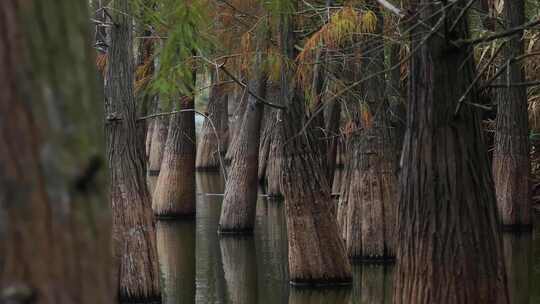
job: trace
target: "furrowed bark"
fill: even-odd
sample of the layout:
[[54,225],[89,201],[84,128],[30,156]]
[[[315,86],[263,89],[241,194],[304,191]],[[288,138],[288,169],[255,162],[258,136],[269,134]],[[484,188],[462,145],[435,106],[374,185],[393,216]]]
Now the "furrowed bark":
[[[254,225],[258,185],[257,170],[258,172],[258,158],[260,134],[260,129],[263,109],[263,105],[250,95],[248,98],[248,103],[244,115],[243,121],[236,139],[238,145],[233,157],[226,184],[219,226],[219,233],[248,233],[252,232]],[[252,90],[259,96],[263,98],[266,94],[266,74],[260,70],[257,81],[251,82]]]
[[[207,109],[207,117],[202,128],[201,135],[197,149],[196,166],[196,170],[218,170],[220,166],[220,157],[224,157],[226,152],[228,139],[228,120],[227,122],[228,95],[225,91],[224,85],[218,84],[219,80],[214,80],[209,99]],[[212,123],[216,129],[212,128]],[[212,122],[210,124],[209,118]],[[212,77],[216,78],[217,76]]]
[[420,13],[415,21],[425,22],[434,31],[427,31],[418,27],[411,33],[412,40],[411,49],[416,50],[411,59],[407,121],[407,129],[403,145],[400,200],[398,208],[398,233],[397,263],[394,287],[394,303],[509,303],[500,232],[498,224],[494,186],[480,123],[478,109],[469,104],[478,98],[476,88],[460,102],[461,98],[474,79],[476,71],[469,46],[455,47],[449,39],[468,39],[469,33],[467,18],[461,18],[451,32],[445,32],[445,22],[453,22],[468,0],[459,0],[446,9],[442,16],[441,4],[431,0],[420,0],[411,2],[410,11]]
[[[195,160],[195,123],[193,111],[187,111],[178,114],[172,115],[170,119],[168,135],[163,156],[163,159],[152,202],[152,208],[157,218],[190,217],[195,215],[196,203]],[[194,97],[182,97],[179,102],[178,110],[189,110],[194,109]]]
[[97,84],[98,75],[94,66],[94,55],[90,47],[92,43],[88,26],[88,1],[61,0],[45,4],[40,1],[4,1],[0,2],[0,89],[0,223],[0,303],[114,303],[114,282],[111,275],[110,238],[110,213],[105,198],[105,171],[102,139],[98,130],[103,127],[101,106],[95,102],[102,96]]
[[391,137],[390,125],[387,115],[389,104],[384,96],[385,88],[385,79],[381,71],[385,70],[382,34],[384,20],[375,0],[366,1],[367,6],[377,17],[377,23],[374,35],[364,38],[361,50],[364,54],[360,66],[360,75],[379,75],[371,78],[360,85],[360,89],[363,100],[356,101],[356,108],[360,109],[359,130],[350,139],[351,154],[349,183],[347,203],[345,233],[347,252],[350,258],[382,261],[394,258],[394,241],[396,198],[396,178],[394,144]]
[[[343,242],[339,236],[339,232],[329,186],[318,159],[314,154],[314,150],[306,134],[299,134],[305,122],[305,111],[301,89],[291,83],[292,76],[290,71],[283,67],[281,86],[282,90],[282,97],[287,107],[283,114],[283,122],[278,130],[283,133],[284,144],[280,148],[282,169],[281,187],[285,200],[288,235],[289,277],[292,284],[324,285],[333,284],[348,284],[352,281],[351,267],[346,254]],[[290,58],[295,58],[294,47],[293,21],[291,15],[282,13],[280,23],[281,39],[284,54]]]
[[[502,225],[509,229],[532,230],[531,217],[531,203],[529,182],[530,176],[528,112],[527,93],[526,87],[520,86],[508,86],[510,87],[497,89],[498,106],[496,123],[495,142],[495,148],[493,154],[493,173],[497,198],[497,204]],[[505,1],[504,6],[506,28],[511,28],[522,25],[525,21],[525,5],[523,0]],[[509,39],[503,49],[504,64],[514,58],[524,54],[523,30]],[[522,62],[511,62],[499,80],[502,84],[520,83],[525,81],[524,70]]]
[[106,97],[105,101],[107,153],[110,173],[110,196],[113,213],[113,232],[114,254],[118,264],[117,273],[119,285],[118,296],[121,301],[147,301],[160,299],[159,278],[155,232],[155,225],[151,208],[150,195],[145,180],[145,152],[142,138],[138,129],[143,126],[137,123],[137,112],[134,95],[132,32],[129,0],[118,0],[113,3],[114,10],[110,12],[116,24],[111,29],[111,46],[109,50],[109,58],[106,85]]
[[[151,140],[148,161],[147,177],[146,178],[149,191],[152,196],[154,194],[157,182],[160,172],[166,143],[168,135],[170,117],[165,116],[161,116],[152,118],[151,127],[152,132],[150,142]],[[156,96],[156,113],[160,113],[164,110],[159,104],[160,100]]]

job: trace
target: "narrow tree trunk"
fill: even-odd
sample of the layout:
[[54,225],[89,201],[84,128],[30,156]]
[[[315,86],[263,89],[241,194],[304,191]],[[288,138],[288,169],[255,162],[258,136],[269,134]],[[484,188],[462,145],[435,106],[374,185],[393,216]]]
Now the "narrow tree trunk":
[[[413,1],[410,8],[413,13],[418,10],[419,16],[413,20],[434,28],[435,34],[416,26],[411,35],[413,39],[411,49],[417,49],[411,60],[407,127],[402,154],[401,191],[398,213],[398,234],[397,265],[394,289],[394,303],[509,303],[501,240],[498,224],[494,186],[481,129],[477,108],[469,104],[478,98],[474,88],[461,104],[460,100],[475,77],[475,69],[470,46],[455,47],[450,41],[454,39],[467,39],[469,35],[467,19],[457,17],[468,1],[460,0],[442,12],[441,3],[431,0]],[[457,24],[450,33],[443,24]]]
[[41,1],[0,1],[0,97],[0,280],[0,303],[114,303],[114,282],[112,278],[110,249],[111,217],[105,198],[105,171],[102,139],[99,131],[102,127],[102,111],[98,102],[101,94],[98,89],[88,21],[88,1],[59,0],[45,4]]
[[[164,153],[166,143],[168,135],[169,123],[170,118],[166,116],[157,116],[159,117],[152,118],[151,127],[152,132],[150,142],[151,140],[148,160],[147,179],[147,184],[151,195],[153,196],[156,186],[157,181],[159,176]],[[156,103],[158,103],[156,107],[156,113],[161,113],[163,108],[159,104],[160,100],[156,96]]]
[[181,221],[158,221],[156,225],[157,241],[157,246],[161,272],[163,291],[163,303],[171,304],[182,303],[195,303],[196,283],[195,233],[196,225],[195,220],[189,219]]
[[[263,109],[263,105],[252,96],[249,96],[248,101],[243,120],[237,140],[239,145],[233,157],[226,184],[219,226],[219,233],[250,233],[253,229],[254,225],[258,185],[257,170],[258,172],[258,158],[261,122]],[[260,71],[258,80],[253,82],[250,89],[263,99],[266,94],[266,74]]]
[[230,164],[234,156],[240,145],[238,136],[241,132],[241,128],[243,121],[244,115],[248,102],[249,95],[244,87],[241,89],[237,89],[235,93],[235,98],[234,98],[236,106],[231,121],[231,125],[229,129],[230,139],[230,143],[225,156],[225,163]]
[[[213,85],[211,90],[207,107],[207,117],[203,125],[197,150],[196,165],[196,169],[201,170],[216,170],[220,168],[220,157],[224,157],[226,150],[226,144],[228,141],[227,126],[228,124],[227,119],[228,95],[224,90],[224,85],[218,84],[219,80],[213,80]],[[212,77],[216,78],[217,76]]]
[[121,300],[151,300],[160,298],[159,279],[154,220],[152,214],[150,197],[145,180],[145,159],[143,139],[138,130],[141,125],[137,123],[136,110],[133,88],[133,73],[132,22],[130,6],[127,0],[115,0],[112,13],[115,24],[111,29],[111,42],[106,87],[106,132],[108,161],[110,172],[110,194],[113,213],[113,225],[114,253],[118,263],[117,273],[119,284],[118,294]]
[[[339,236],[339,232],[329,186],[322,170],[319,160],[315,155],[306,134],[299,134],[305,121],[305,112],[300,88],[291,86],[291,72],[284,68],[282,75],[282,97],[287,107],[279,132],[283,132],[284,143],[281,147],[280,151],[282,158],[282,178],[281,182],[286,208],[287,227],[288,231],[289,275],[290,282],[294,284],[337,284],[350,283],[352,279],[350,263],[347,258],[343,241]],[[281,36],[283,51],[289,58],[294,58],[294,43],[293,24],[291,18],[284,13],[281,17]]]
[[[527,93],[525,86],[511,86],[498,89],[498,106],[496,123],[495,144],[493,155],[493,171],[499,214],[503,225],[509,228],[531,230],[531,202],[529,185],[530,169],[528,131]],[[522,25],[525,21],[524,0],[515,0],[513,1],[504,1],[505,21],[507,29]],[[524,32],[520,31],[509,39],[503,50],[505,64],[514,58],[524,54],[524,47],[522,37]],[[502,84],[521,83],[525,80],[523,67],[521,61],[508,64],[507,71],[503,72],[500,80]]]
[[347,251],[350,258],[382,261],[394,258],[394,241],[396,198],[396,184],[394,146],[391,138],[390,125],[387,116],[389,105],[385,97],[385,77],[381,72],[385,70],[384,59],[384,50],[382,37],[383,23],[383,17],[375,0],[371,0],[366,3],[368,7],[377,17],[377,23],[374,35],[364,38],[362,49],[361,75],[378,75],[362,83],[360,89],[363,99],[356,102],[356,108],[360,109],[359,131],[351,137],[351,150],[350,175],[347,181],[351,183],[347,193],[347,215],[345,234]]
[[188,111],[194,109],[194,97],[184,97],[180,100],[178,110],[188,110],[178,114],[172,115],[170,119],[168,135],[163,156],[163,159],[152,203],[152,207],[155,215],[160,218],[165,218],[189,216],[194,216],[196,208],[195,158],[195,128],[194,111]]
[[[264,114],[266,118],[261,136],[263,136],[261,144],[265,146],[259,149],[259,180],[264,180],[265,191],[268,196],[278,199],[282,199],[282,195],[280,187],[281,167],[281,159],[279,151],[282,144],[283,144],[282,133],[277,131],[282,121],[282,115],[280,110],[267,108]],[[268,89],[269,91],[267,95],[269,100],[275,104],[282,105],[281,94],[279,86],[274,83],[268,83]],[[264,165],[260,164],[264,161]]]

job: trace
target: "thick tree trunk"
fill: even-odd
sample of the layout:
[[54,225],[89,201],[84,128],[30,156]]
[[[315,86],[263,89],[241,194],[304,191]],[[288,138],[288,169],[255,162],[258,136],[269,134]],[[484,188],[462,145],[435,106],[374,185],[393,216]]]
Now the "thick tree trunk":
[[[282,97],[287,107],[283,114],[283,121],[279,131],[283,133],[284,144],[280,148],[282,169],[281,187],[285,200],[288,235],[289,270],[289,279],[292,284],[337,284],[350,283],[352,279],[350,264],[346,255],[344,244],[339,235],[335,212],[331,196],[330,189],[318,158],[314,155],[314,151],[306,134],[299,134],[305,122],[305,112],[300,88],[291,86],[291,71],[287,71],[284,66],[281,83],[282,89]],[[281,29],[283,52],[290,58],[294,58],[294,43],[293,24],[290,16],[283,14],[281,18]]]
[[[248,233],[252,232],[254,225],[258,187],[258,158],[260,134],[260,129],[263,109],[263,105],[250,95],[248,101],[243,120],[237,140],[239,145],[233,157],[226,184],[219,226],[219,233]],[[257,81],[253,81],[250,90],[257,93],[259,97],[264,98],[266,94],[266,74],[260,70]]]
[[[493,170],[499,215],[504,226],[508,228],[529,230],[532,228],[531,221],[531,202],[529,185],[530,169],[528,131],[528,115],[527,92],[525,86],[511,86],[498,89],[498,106],[496,123],[495,144],[493,155]],[[504,1],[505,21],[507,29],[522,25],[525,21],[525,7],[524,0],[516,0],[512,1]],[[524,54],[524,47],[522,37],[523,32],[519,32],[508,40],[503,50],[505,63],[516,57]],[[521,61],[508,64],[507,71],[502,73],[500,81],[504,84],[521,83],[525,81],[524,70]]]
[[239,236],[221,236],[219,242],[221,249],[221,256],[223,264],[223,268],[227,290],[227,299],[229,303],[246,304],[257,303],[257,269],[255,251],[255,244],[252,237]]
[[[398,234],[397,265],[394,290],[394,303],[509,303],[501,240],[496,209],[495,192],[477,108],[469,104],[477,99],[475,88],[460,102],[475,76],[475,69],[470,46],[455,47],[450,39],[467,39],[469,35],[467,18],[456,18],[468,1],[460,0],[442,12],[440,3],[430,0],[414,1],[410,8],[413,12],[418,8],[419,15],[417,20],[434,28],[434,34],[418,27],[411,32],[412,42],[411,49],[417,49],[411,60],[407,127],[402,154],[401,191],[398,213]],[[456,25],[450,33],[445,31],[447,23]]]
[[359,130],[358,134],[353,135],[350,142],[352,154],[350,164],[350,175],[348,181],[350,185],[347,193],[347,215],[345,230],[346,246],[349,257],[367,260],[376,260],[380,261],[393,259],[395,250],[394,241],[396,198],[396,184],[394,146],[391,138],[390,125],[387,116],[389,105],[385,97],[385,82],[384,75],[380,73],[385,70],[383,40],[382,42],[383,17],[375,0],[366,2],[377,17],[376,34],[365,38],[362,44],[362,52],[361,75],[375,75],[380,74],[361,84],[361,95],[365,97],[355,106],[360,109]]
[[133,76],[132,19],[130,15],[130,3],[126,0],[114,1],[113,18],[116,24],[111,30],[111,43],[106,84],[106,131],[108,162],[110,173],[110,195],[113,213],[113,227],[114,253],[118,263],[117,273],[119,284],[118,294],[121,300],[151,300],[160,298],[159,279],[154,219],[152,214],[150,197],[145,180],[145,154],[143,141],[138,128],[143,126],[137,123],[136,110],[133,88]]
[[[147,129],[152,131],[150,138],[150,146],[148,159],[147,178],[147,184],[152,197],[155,191],[156,185],[160,172],[163,156],[168,135],[169,124],[170,118],[166,116],[159,116],[151,119],[153,121],[149,124],[153,127]],[[156,98],[156,113],[160,113],[163,111],[161,106],[159,104],[160,100]],[[150,134],[149,130],[146,134]]]
[[114,303],[114,283],[111,273],[110,239],[111,227],[110,213],[105,198],[105,171],[102,139],[98,130],[102,129],[102,113],[100,105],[95,103],[100,99],[95,68],[88,25],[88,1],[60,0],[45,4],[40,1],[0,1],[0,8],[0,104],[0,232],[0,303]]
[[171,115],[170,119],[168,135],[163,155],[163,159],[152,202],[152,208],[156,216],[160,218],[165,218],[191,216],[195,216],[196,203],[195,162],[195,127],[194,112],[189,110],[194,110],[194,98],[190,97],[182,97],[179,102],[178,111],[188,110],[179,114]]
[[163,292],[163,303],[171,304],[182,303],[195,303],[196,280],[195,235],[196,222],[191,219],[180,221],[158,221],[156,225],[158,255],[159,259],[162,280]]

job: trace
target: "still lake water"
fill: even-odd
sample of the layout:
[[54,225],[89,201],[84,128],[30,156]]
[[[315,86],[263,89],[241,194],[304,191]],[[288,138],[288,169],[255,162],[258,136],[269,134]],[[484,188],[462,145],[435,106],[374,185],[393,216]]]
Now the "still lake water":
[[[197,213],[196,220],[162,221],[157,223],[157,237],[163,293],[163,303],[233,304],[344,304],[391,303],[393,265],[353,265],[354,279],[353,285],[347,288],[321,289],[294,288],[288,284],[286,227],[283,203],[268,200],[260,196],[257,206],[257,217],[254,235],[242,237],[219,236],[217,232],[222,196],[213,194],[224,193],[224,182],[217,173],[197,173]],[[509,276],[509,286],[513,304],[540,304],[540,225],[536,224],[534,233],[516,235],[504,234],[504,250]],[[540,223],[540,215],[535,216],[535,223]]]

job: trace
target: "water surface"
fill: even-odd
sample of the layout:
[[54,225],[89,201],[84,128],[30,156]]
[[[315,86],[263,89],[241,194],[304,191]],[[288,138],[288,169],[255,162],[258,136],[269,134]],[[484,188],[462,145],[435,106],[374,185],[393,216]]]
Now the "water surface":
[[[286,225],[283,203],[260,197],[257,204],[257,214],[255,231],[252,236],[237,237],[229,236],[219,236],[217,232],[222,196],[224,185],[222,178],[216,173],[197,173],[197,220],[167,221],[159,222],[157,226],[158,251],[164,296],[164,303],[230,304],[366,304],[391,303],[393,265],[370,265],[354,264],[353,269],[354,283],[348,288],[318,289],[293,288],[288,283]],[[508,272],[510,293],[513,304],[540,304],[540,230],[537,224],[533,233],[525,234],[503,234],[505,261]],[[540,216],[536,215],[535,222],[540,224]]]

